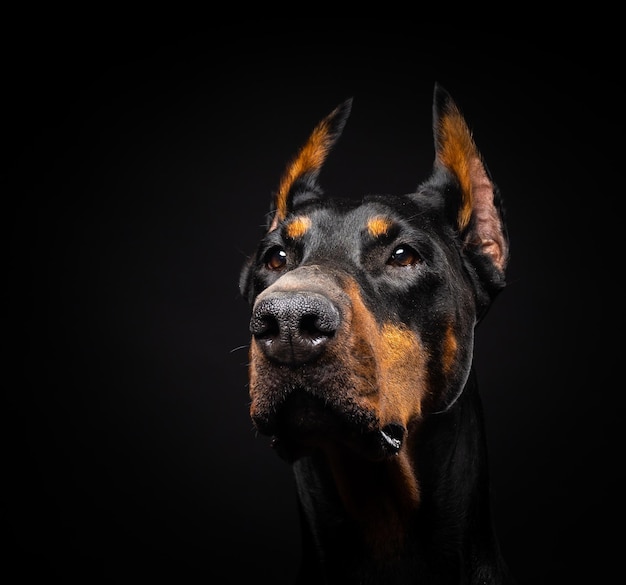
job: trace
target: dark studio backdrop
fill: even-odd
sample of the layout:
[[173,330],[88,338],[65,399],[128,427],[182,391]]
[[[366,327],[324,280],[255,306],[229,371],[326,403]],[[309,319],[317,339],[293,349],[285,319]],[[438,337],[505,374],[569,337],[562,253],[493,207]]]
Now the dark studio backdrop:
[[390,23],[292,33],[279,26],[264,31],[226,27],[219,42],[205,36],[141,41],[91,35],[31,38],[9,90],[18,130],[9,156],[19,181],[9,194],[8,313],[12,324],[5,392],[8,397],[4,512],[17,584],[39,576],[67,584],[164,581],[174,583],[290,583],[299,559],[299,533],[291,471],[254,432],[248,416],[247,376],[248,308],[238,293],[238,272],[260,236],[271,194],[284,167],[320,118],[349,96],[354,98],[352,115],[320,176],[328,194],[407,193],[429,174],[433,158],[431,107],[434,82],[441,82],[461,107],[506,202],[511,242],[509,284],[477,331],[476,359],[488,430],[495,516],[504,552],[521,585],[609,581],[619,543],[607,526],[615,521],[618,410],[603,331],[617,320],[617,292],[600,266],[613,233],[614,197],[605,187],[619,160],[608,144],[615,112],[609,104],[617,88],[604,54],[590,55],[573,46],[471,45],[416,35],[411,27]]

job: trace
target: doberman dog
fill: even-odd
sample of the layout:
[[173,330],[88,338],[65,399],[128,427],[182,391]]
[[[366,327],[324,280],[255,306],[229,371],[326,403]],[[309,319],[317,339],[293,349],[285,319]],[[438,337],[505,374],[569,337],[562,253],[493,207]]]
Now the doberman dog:
[[501,554],[492,519],[484,422],[473,364],[474,329],[504,285],[509,246],[502,199],[459,107],[444,88],[435,83],[433,110],[435,155],[431,174],[413,193],[401,195],[368,195],[358,200],[325,197],[319,184],[319,173],[327,154],[342,133],[353,99],[346,100],[320,122],[285,171],[272,200],[264,235],[255,253],[245,261],[239,282],[241,294],[251,305],[249,364],[250,415],[257,433],[271,438],[277,453],[293,467],[301,516],[303,553],[297,583],[360,584],[448,584],[489,585],[509,583],[508,570]]

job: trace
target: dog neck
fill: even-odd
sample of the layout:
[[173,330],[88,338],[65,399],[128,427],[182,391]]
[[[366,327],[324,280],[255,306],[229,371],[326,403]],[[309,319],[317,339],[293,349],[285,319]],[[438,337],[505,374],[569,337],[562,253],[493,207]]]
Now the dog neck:
[[446,559],[439,559],[438,576],[442,570],[452,576],[468,562],[478,566],[491,564],[486,559],[496,558],[488,499],[488,475],[480,399],[472,375],[462,396],[448,412],[426,418],[410,430],[407,441],[398,455],[388,460],[373,462],[362,459],[342,449],[320,451],[295,462],[294,469],[306,538],[313,539],[320,564],[328,574],[340,574],[349,582],[359,582],[351,572],[384,576],[387,567],[398,575],[405,571],[407,576],[430,570],[425,567],[438,563],[436,551],[445,550]]
[[[323,494],[323,505],[333,504],[335,515],[342,516],[358,532],[365,548],[377,557],[385,558],[392,555],[403,546],[408,527],[407,523],[418,508],[419,502],[419,488],[413,460],[407,447],[392,458],[374,462],[365,459],[346,448],[327,448],[301,465],[296,472],[301,497],[315,507],[315,502],[311,501],[311,476],[315,475],[321,490],[314,495]],[[319,508],[314,512],[315,522],[319,521]]]

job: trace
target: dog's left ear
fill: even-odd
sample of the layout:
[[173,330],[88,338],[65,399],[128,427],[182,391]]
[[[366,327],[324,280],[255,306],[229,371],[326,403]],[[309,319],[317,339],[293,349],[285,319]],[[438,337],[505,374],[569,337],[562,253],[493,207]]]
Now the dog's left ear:
[[435,173],[451,174],[456,178],[461,198],[453,197],[445,204],[451,214],[462,239],[465,252],[471,254],[489,273],[489,279],[496,289],[504,285],[504,273],[508,260],[509,251],[508,238],[499,190],[492,180],[488,170],[475,144],[467,124],[459,109],[446,90],[436,83],[434,92],[433,107],[433,125],[435,145]]
[[320,170],[330,150],[340,136],[350,113],[352,104],[352,97],[338,106],[316,126],[306,142],[297,155],[288,166],[283,175],[273,201],[271,222],[269,226],[269,231],[275,230],[279,223],[283,221],[296,201],[316,197],[323,193],[317,182]]

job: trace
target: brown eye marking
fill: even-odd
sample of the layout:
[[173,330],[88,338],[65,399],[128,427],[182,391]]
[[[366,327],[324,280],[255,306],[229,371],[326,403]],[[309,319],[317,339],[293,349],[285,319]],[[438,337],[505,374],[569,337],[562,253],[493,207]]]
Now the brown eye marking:
[[297,217],[288,224],[285,229],[285,233],[287,237],[294,240],[301,238],[309,229],[311,225],[311,221],[309,217],[301,216]]
[[386,217],[382,216],[374,216],[369,219],[367,223],[367,228],[370,235],[375,238],[379,238],[388,234],[394,224],[392,220]]
[[267,251],[264,257],[264,262],[267,269],[274,271],[278,271],[285,267],[287,262],[287,254],[283,248],[279,246],[274,246]]
[[418,252],[410,246],[403,244],[396,247],[387,262],[388,265],[396,267],[408,267],[420,263],[422,259]]

